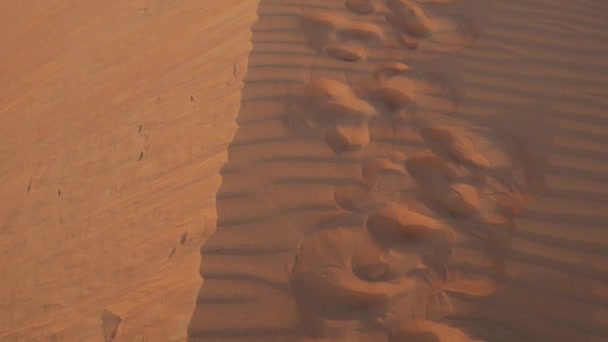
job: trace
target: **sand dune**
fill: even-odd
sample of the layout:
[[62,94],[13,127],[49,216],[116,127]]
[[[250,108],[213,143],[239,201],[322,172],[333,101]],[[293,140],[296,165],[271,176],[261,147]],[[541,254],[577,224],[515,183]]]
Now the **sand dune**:
[[114,341],[186,341],[187,328],[201,282],[198,272],[201,245],[216,220],[214,198],[221,181],[217,173],[226,160],[225,149],[234,135],[242,85],[257,3],[238,1],[68,1],[5,1],[0,4],[0,118],[0,220],[0,341],[104,341],[114,335]]
[[0,341],[608,341],[608,168],[608,5],[598,0],[391,0],[59,1],[3,2],[0,9],[5,29],[0,31],[0,179],[0,272]]
[[608,338],[606,270],[608,236],[604,230],[608,221],[601,204],[608,197],[605,113],[608,88],[606,50],[600,42],[608,33],[599,4],[559,1],[438,1],[404,0],[371,1],[262,0],[258,10],[259,20],[252,26],[252,45],[235,140],[228,150],[228,159],[217,199],[218,221],[217,230],[202,250],[201,274],[204,279],[189,329],[191,340],[491,341],[598,341]]

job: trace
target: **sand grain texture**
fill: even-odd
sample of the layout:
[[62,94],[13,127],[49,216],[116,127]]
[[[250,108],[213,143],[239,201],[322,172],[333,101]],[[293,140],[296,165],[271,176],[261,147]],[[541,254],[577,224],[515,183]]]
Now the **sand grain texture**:
[[226,160],[225,148],[234,135],[247,54],[251,48],[250,27],[255,20],[255,1],[72,1],[55,0],[6,2],[0,4],[0,110],[0,271],[0,341],[184,341],[200,281],[197,273],[201,246],[216,222],[215,195],[221,180],[217,173]]
[[379,0],[71,1],[7,2],[0,5],[0,134],[3,143],[0,147],[0,341],[608,341],[608,152],[608,5],[592,0]]
[[189,329],[191,341],[316,341],[599,341],[608,338],[606,272],[608,249],[607,216],[600,203],[608,198],[606,111],[608,107],[607,52],[600,41],[608,36],[608,24],[599,13],[608,9],[592,2],[528,0],[458,1],[386,0],[369,1],[261,0],[253,30],[251,51],[235,139],[228,149],[228,162],[221,171],[223,180],[217,196],[218,228],[202,250],[201,274],[204,279]]

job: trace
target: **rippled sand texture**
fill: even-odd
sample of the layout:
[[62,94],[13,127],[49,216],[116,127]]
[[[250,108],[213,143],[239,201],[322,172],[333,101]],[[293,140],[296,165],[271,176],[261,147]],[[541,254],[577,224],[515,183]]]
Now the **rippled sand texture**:
[[217,200],[217,231],[202,249],[201,274],[204,280],[188,332],[193,340],[468,341],[578,341],[608,338],[607,239],[607,215],[601,204],[608,199],[607,106],[606,48],[599,42],[608,37],[605,6],[593,2],[541,1],[455,1],[391,0],[384,1],[264,0],[260,5],[237,123],[239,128],[230,147]]

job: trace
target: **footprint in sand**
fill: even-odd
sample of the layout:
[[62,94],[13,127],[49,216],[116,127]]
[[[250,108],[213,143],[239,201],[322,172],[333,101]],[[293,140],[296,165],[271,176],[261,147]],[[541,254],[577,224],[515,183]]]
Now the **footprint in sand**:
[[422,72],[415,71],[405,64],[398,62],[382,63],[374,69],[372,80],[359,85],[360,91],[368,100],[372,104],[381,112],[397,118],[404,117],[413,112],[429,112],[446,114],[452,112],[457,108],[458,98],[456,89],[445,79]]
[[[340,14],[320,11],[303,13],[303,25],[309,46],[335,59],[351,62],[365,59],[368,49],[379,44],[384,41],[385,35],[381,27],[371,22],[354,19],[350,19],[346,16]],[[346,7],[357,13],[373,12],[373,6],[363,1],[349,1]]]
[[[304,326],[308,326],[307,321],[319,320],[373,322],[384,316],[393,305],[392,301],[407,297],[415,293],[417,300],[430,301],[440,290],[442,279],[441,265],[447,263],[446,245],[452,244],[445,237],[445,227],[429,218],[409,211],[406,207],[396,206],[380,212],[368,219],[367,228],[359,227],[342,227],[315,233],[301,242],[289,271],[289,275],[293,293],[300,308]],[[397,235],[402,239],[399,244],[388,244],[383,240],[387,233]],[[421,310],[421,306],[411,305],[407,308],[413,312]]]
[[343,119],[350,120],[356,120],[358,119],[365,120],[377,115],[375,109],[363,99],[359,98],[352,87],[345,83],[327,78],[316,79],[306,86],[304,98],[309,109],[314,111],[320,120],[333,121]]
[[363,228],[337,228],[316,233],[301,242],[289,273],[292,289],[297,301],[302,308],[319,316],[338,320],[350,318],[353,312],[362,317],[376,314],[375,311],[380,310],[395,296],[417,286],[415,279],[408,279],[405,274],[418,267],[423,267],[418,257],[414,255],[396,264],[389,252],[374,241]]
[[402,324],[393,330],[389,336],[389,342],[415,341],[420,342],[475,342],[478,340],[473,340],[460,330],[445,324],[438,323],[427,320],[411,320]]
[[388,243],[403,243],[416,242],[421,246],[427,243],[441,243],[442,254],[449,254],[451,247],[455,241],[455,237],[451,229],[445,224],[432,218],[410,210],[407,206],[399,204],[395,204],[376,212],[369,217],[366,224],[368,230],[372,236],[381,241]]
[[466,166],[473,170],[482,171],[481,175],[487,176],[492,175],[492,177],[485,177],[490,188],[494,187],[501,188],[497,184],[501,182],[510,189],[517,189],[521,192],[535,194],[542,193],[546,188],[544,177],[539,173],[538,162],[524,147],[518,144],[505,133],[489,128],[476,126],[466,127],[444,126],[422,128],[421,135],[433,152],[446,160]]
[[370,142],[369,121],[378,114],[375,108],[366,101],[358,96],[350,85],[339,81],[327,78],[322,78],[313,81],[304,88],[301,98],[293,102],[284,116],[284,123],[294,131],[311,136],[322,136],[330,147],[337,153],[362,149],[368,146]]
[[502,177],[490,173],[473,170],[448,162],[431,152],[417,155],[409,159],[406,163],[409,172],[420,186],[419,197],[430,201],[437,205],[445,212],[455,219],[467,219],[481,224],[496,225],[510,224],[514,216],[522,212],[529,200],[528,192],[514,178]]
[[317,136],[323,132],[326,142],[337,153],[362,149],[368,146],[371,141],[369,124],[371,120],[396,120],[395,123],[405,123],[425,113],[448,113],[456,109],[457,103],[454,89],[445,82],[421,73],[411,71],[407,65],[397,62],[382,64],[375,69],[371,80],[352,86],[337,80],[326,78],[315,79],[304,87],[302,96],[291,103],[284,116],[284,123],[294,131],[311,136]]
[[[412,210],[404,204],[397,204],[400,200],[400,192],[411,190],[412,181],[403,163],[407,158],[401,153],[396,152],[388,157],[371,158],[362,163],[362,184],[348,185],[337,188],[335,195],[336,202],[343,208],[367,216],[364,227],[342,227],[317,233],[304,240],[300,245],[290,273],[291,284],[298,301],[309,314],[334,319],[352,319],[352,311],[368,319],[381,317],[397,302],[402,310],[416,311],[427,305],[413,305],[408,298],[415,292],[417,298],[430,298],[440,292],[442,285],[447,279],[447,266],[452,248],[455,242],[455,235],[448,225]],[[385,191],[384,196],[374,194],[381,189]]]
[[[475,127],[436,126],[422,129],[421,135],[431,150],[414,155],[405,161],[406,169],[419,186],[418,195],[421,200],[428,202],[438,215],[449,215],[455,223],[466,227],[465,234],[472,234],[482,240],[482,244],[498,250],[508,243],[513,226],[513,218],[524,210],[534,195],[544,190],[544,178],[535,169],[534,160],[519,146],[504,133],[486,127]],[[446,291],[472,296],[489,296],[498,289],[500,277],[504,276],[504,261],[498,252],[492,258],[492,277],[476,279],[467,279],[466,273],[457,281],[445,285]]]
[[474,42],[476,35],[471,23],[463,19],[451,18],[446,18],[423,7],[424,4],[442,4],[451,2],[446,0],[431,0],[427,1],[419,0],[389,0],[385,2],[390,12],[385,18],[394,27],[400,38],[402,44],[409,49],[416,49],[423,45],[429,45],[435,50],[447,50],[459,47],[468,46]]
[[388,206],[401,200],[405,193],[412,190],[413,186],[411,177],[408,175],[403,163],[405,156],[398,152],[387,158],[383,157],[372,158],[363,162],[362,169],[363,181],[359,184],[349,184],[338,187],[335,192],[334,197],[338,205],[344,209],[357,213],[369,213]]

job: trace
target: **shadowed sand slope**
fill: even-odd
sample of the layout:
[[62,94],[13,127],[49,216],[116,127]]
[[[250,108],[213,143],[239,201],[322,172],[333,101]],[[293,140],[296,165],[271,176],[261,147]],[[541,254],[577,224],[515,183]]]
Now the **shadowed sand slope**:
[[501,0],[488,1],[360,0],[263,0],[260,4],[238,118],[239,129],[228,151],[228,162],[222,170],[222,184],[217,195],[217,230],[202,248],[201,274],[204,280],[188,330],[191,341],[280,341],[303,340],[358,341],[597,341],[608,339],[608,216],[602,205],[608,201],[608,62],[603,42],[608,36],[607,7],[591,1]]

